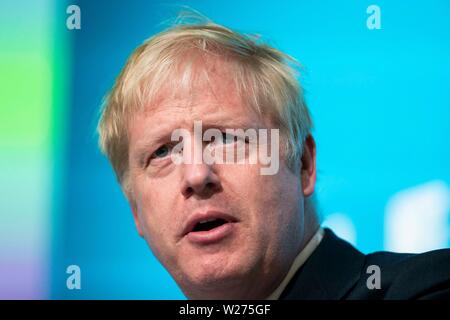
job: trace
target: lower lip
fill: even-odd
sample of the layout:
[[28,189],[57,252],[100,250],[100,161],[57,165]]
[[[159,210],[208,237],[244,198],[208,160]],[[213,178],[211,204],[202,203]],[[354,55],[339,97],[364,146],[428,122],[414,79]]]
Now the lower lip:
[[208,231],[191,232],[187,234],[187,239],[191,242],[197,244],[205,245],[215,243],[221,241],[232,233],[236,223],[229,222]]

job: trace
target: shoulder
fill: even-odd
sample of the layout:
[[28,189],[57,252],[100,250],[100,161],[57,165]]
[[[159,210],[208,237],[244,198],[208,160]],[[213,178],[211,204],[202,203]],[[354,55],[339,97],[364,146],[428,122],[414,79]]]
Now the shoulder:
[[365,255],[350,244],[336,236],[331,230],[325,228],[324,238],[305,263],[296,273],[280,297],[282,299],[323,300],[335,300],[342,299],[357,300],[378,299],[450,299],[450,249],[442,249],[419,254],[396,253],[390,252],[377,252]]
[[[421,299],[444,298],[450,298],[450,249],[442,249],[419,254],[412,254],[385,252],[376,252],[366,256],[362,276],[357,285],[367,291],[367,298],[398,299]],[[380,282],[380,288],[368,289],[367,282],[369,278],[375,272],[379,272]]]

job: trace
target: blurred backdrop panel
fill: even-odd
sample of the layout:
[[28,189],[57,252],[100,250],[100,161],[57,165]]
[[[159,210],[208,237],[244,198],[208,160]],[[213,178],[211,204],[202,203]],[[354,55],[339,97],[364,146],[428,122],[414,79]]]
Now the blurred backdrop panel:
[[[0,2],[0,247],[0,299],[11,298],[35,299],[50,297],[50,284],[52,221],[52,208],[57,199],[53,199],[54,169],[59,157],[54,151],[59,139],[65,144],[65,130],[59,127],[67,118],[61,112],[68,107],[68,101],[62,104],[61,95],[64,91],[64,83],[69,80],[67,75],[57,79],[66,63],[61,60],[65,45],[61,40],[55,53],[55,39],[62,39],[59,35],[62,29],[54,27],[57,4],[50,0],[26,1],[6,0]],[[58,172],[66,169],[60,167]]]
[[[316,1],[312,0],[272,1],[185,1],[111,0],[107,1],[3,0],[0,5],[0,195],[0,298],[115,299],[184,299],[182,293],[136,232],[131,213],[107,161],[98,151],[96,131],[100,105],[131,52],[147,38],[168,27],[182,8],[188,7],[196,10],[218,23],[246,33],[260,34],[268,42],[299,60],[303,67],[300,78],[314,120],[319,172],[316,193],[324,223],[366,253],[378,250],[420,252],[449,246],[450,234],[450,66],[450,2],[446,0],[410,1]],[[71,288],[74,265],[80,278],[81,288]],[[79,26],[72,20],[79,9]]]

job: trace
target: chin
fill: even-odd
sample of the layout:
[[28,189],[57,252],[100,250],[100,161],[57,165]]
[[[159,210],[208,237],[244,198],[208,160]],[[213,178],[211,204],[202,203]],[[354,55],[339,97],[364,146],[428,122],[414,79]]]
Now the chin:
[[220,261],[214,261],[214,259],[210,259],[207,261],[198,262],[187,270],[186,274],[189,274],[190,282],[197,286],[204,286],[214,288],[222,286],[226,284],[234,283],[235,281],[240,282],[246,277],[245,269],[243,265],[235,263]]

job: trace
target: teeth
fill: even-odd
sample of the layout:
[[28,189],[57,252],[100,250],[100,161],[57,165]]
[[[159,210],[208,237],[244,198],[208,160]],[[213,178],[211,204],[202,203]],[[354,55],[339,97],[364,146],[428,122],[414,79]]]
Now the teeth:
[[205,220],[198,222],[201,224],[209,222],[216,220],[217,219],[214,218]]

